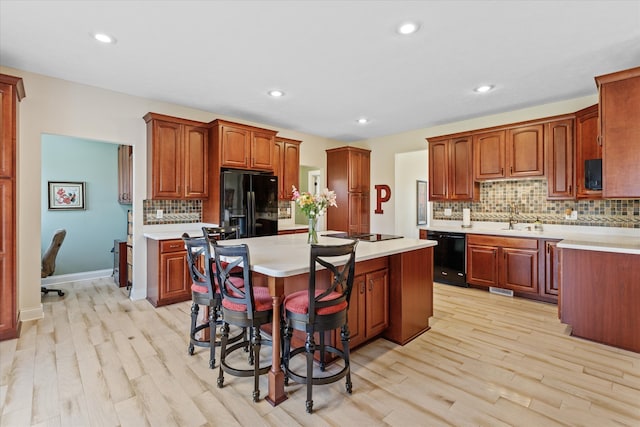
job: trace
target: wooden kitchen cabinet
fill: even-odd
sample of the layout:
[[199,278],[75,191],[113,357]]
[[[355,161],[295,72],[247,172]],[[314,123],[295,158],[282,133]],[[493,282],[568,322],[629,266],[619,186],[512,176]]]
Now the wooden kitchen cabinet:
[[474,173],[476,180],[508,178],[509,179],[540,176],[544,176],[544,124],[530,124],[484,133],[474,134],[473,139]]
[[207,199],[209,184],[208,178],[209,168],[208,163],[209,135],[207,126],[203,123],[152,113],[149,113],[143,117],[147,124],[148,176],[148,193],[152,199]]
[[327,150],[327,184],[329,189],[335,191],[337,198],[337,207],[331,207],[327,209],[327,229],[339,231],[345,231],[357,233],[369,233],[370,201],[370,151],[353,147],[341,147],[334,149]]
[[277,137],[275,141],[274,170],[278,178],[278,200],[291,200],[292,196],[292,185],[299,189],[299,153],[301,141]]
[[479,183],[473,179],[473,166],[472,135],[466,135],[453,138],[428,140],[429,146],[429,200],[436,200],[471,201],[479,199]]
[[575,153],[576,199],[602,199],[602,190],[593,190],[585,188],[585,160],[602,159],[602,148],[598,140],[598,123],[599,119],[598,110],[598,105],[596,104],[579,111],[575,113],[575,131],[576,145]]
[[496,287],[508,289],[518,292],[530,294],[538,294],[539,252],[537,239],[468,234],[467,239],[467,280],[469,284],[487,287]]
[[191,280],[188,270],[185,245],[182,239],[160,240],[147,239],[147,298],[154,307],[185,301],[191,299]]
[[132,163],[132,147],[127,145],[118,145],[118,202],[121,204],[132,204],[133,200],[132,193],[133,186],[132,181],[133,164]]
[[599,132],[600,142],[603,148],[602,158],[603,158],[602,178],[604,198],[640,198],[640,132],[640,67],[630,69],[597,77],[595,79],[599,89]]
[[213,146],[218,150],[219,166],[225,168],[266,171],[274,171],[275,157],[275,136],[277,132],[269,130],[221,120],[215,120],[210,123],[213,134]]
[[16,163],[16,145],[18,137],[18,105],[25,95],[23,83],[21,78],[0,74],[0,219],[0,340],[12,339],[18,337],[18,321],[16,268]]
[[564,119],[550,122],[545,124],[545,148],[547,164],[548,178],[548,188],[547,199],[575,199],[574,166],[574,139],[573,135],[574,123],[574,119]]
[[633,254],[561,248],[561,301],[560,310],[561,322],[571,326],[571,335],[640,353],[640,310],[640,283],[637,279],[640,275],[640,255]]
[[541,287],[540,292],[542,296],[550,296],[558,300],[560,286],[559,281],[559,271],[560,265],[559,254],[557,246],[558,240],[545,240],[542,242],[545,253],[544,256],[544,288]]
[[504,178],[506,176],[505,171],[505,136],[506,134],[504,130],[500,130],[486,133],[476,134],[473,137],[474,174],[476,180]]
[[[353,285],[348,316],[348,322],[350,333],[350,348],[354,348],[367,341],[381,334],[389,326],[389,272],[387,259],[383,258],[356,264],[356,274]],[[335,341],[340,341],[339,333]]]

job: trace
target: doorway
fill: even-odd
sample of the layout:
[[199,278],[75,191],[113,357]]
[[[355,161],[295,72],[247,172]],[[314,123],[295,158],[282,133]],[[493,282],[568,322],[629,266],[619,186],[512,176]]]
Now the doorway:
[[[41,142],[41,253],[47,249],[55,230],[63,228],[68,232],[57,258],[55,275],[77,275],[79,280],[88,275],[96,278],[95,273],[110,275],[114,264],[112,250],[115,240],[127,240],[127,212],[133,209],[133,205],[118,203],[118,144],[104,141],[99,141],[67,136],[42,134]],[[84,209],[49,209],[49,185],[51,181],[60,182],[79,182],[85,184]]]

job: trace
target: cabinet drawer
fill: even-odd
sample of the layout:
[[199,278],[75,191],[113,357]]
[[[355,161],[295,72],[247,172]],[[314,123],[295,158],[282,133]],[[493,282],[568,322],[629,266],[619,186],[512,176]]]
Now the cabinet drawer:
[[183,240],[179,239],[173,240],[164,240],[160,242],[160,252],[162,253],[182,251],[185,251],[185,245]]
[[467,242],[469,245],[490,246],[495,246],[522,249],[529,249],[538,250],[538,240],[533,238],[508,237],[484,235],[467,234]]

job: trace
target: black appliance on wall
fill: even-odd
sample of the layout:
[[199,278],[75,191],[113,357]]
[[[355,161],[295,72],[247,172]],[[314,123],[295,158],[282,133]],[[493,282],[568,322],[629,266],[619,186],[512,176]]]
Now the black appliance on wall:
[[438,245],[434,247],[434,266],[433,281],[459,286],[468,287],[466,280],[466,265],[465,261],[466,237],[466,233],[458,233],[434,231],[429,230],[427,233],[428,240],[434,240],[438,242]]
[[602,159],[592,159],[588,160],[585,160],[585,188],[591,190],[602,190]]
[[274,175],[241,170],[230,170],[222,170],[221,177],[221,189],[220,193],[221,201],[221,213],[220,218],[223,225],[232,226],[238,226],[240,230],[240,238],[274,235],[278,234],[278,178]]

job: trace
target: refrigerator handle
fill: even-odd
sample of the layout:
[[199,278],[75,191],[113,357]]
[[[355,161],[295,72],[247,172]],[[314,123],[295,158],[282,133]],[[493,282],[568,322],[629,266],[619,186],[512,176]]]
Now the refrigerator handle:
[[251,190],[247,195],[248,204],[247,221],[248,233],[247,231],[248,237],[255,237],[256,230],[255,229],[255,193]]

